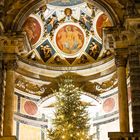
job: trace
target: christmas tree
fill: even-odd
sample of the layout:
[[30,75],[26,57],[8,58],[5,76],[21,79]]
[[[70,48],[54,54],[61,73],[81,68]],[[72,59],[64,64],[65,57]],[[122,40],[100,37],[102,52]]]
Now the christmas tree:
[[73,80],[69,79],[64,79],[62,83],[60,84],[59,85],[59,90],[54,92],[54,95],[55,93],[57,103],[56,104],[56,109],[55,116],[53,120],[53,128],[50,130],[48,130],[48,136],[50,140],[88,140],[90,139],[88,135],[89,127],[88,120],[89,122],[88,114],[86,110],[86,106],[82,105],[82,103],[80,99],[81,92],[82,92],[80,88],[76,87],[73,83]]

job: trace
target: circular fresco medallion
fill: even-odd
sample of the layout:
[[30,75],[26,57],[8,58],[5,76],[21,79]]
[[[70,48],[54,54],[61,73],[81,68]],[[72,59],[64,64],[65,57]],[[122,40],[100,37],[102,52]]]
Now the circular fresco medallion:
[[72,55],[70,56],[77,54],[81,49],[84,45],[84,33],[81,28],[76,25],[72,24],[68,24],[66,25],[65,25],[60,28],[59,29],[56,34],[56,44],[60,51],[61,50],[64,54],[68,55]]
[[27,114],[31,115],[35,115],[37,113],[38,109],[37,105],[33,102],[31,101],[26,101],[24,105],[24,109]]
[[101,14],[98,18],[96,24],[96,29],[98,34],[101,39],[102,37],[102,29],[103,27],[107,27],[111,26],[111,23],[109,19],[105,14]]
[[109,98],[105,100],[103,104],[103,109],[106,113],[110,112],[114,109],[115,105],[115,100],[113,98]]
[[33,45],[39,40],[39,39],[41,35],[41,27],[39,21],[33,17],[28,17],[24,24],[23,25],[23,32],[24,30],[27,34],[29,40],[32,46]]

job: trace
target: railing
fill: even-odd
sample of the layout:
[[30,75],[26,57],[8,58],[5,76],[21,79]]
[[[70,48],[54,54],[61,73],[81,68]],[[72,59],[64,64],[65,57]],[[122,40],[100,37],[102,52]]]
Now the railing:
[[112,140],[140,140],[140,133],[131,133],[117,132],[109,132],[108,135],[109,139]]

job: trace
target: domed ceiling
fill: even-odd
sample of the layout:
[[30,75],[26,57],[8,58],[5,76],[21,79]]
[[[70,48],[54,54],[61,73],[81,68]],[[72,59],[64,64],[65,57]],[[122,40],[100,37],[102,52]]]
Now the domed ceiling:
[[[109,128],[106,124],[109,122],[113,122],[118,119],[118,106],[117,101],[118,97],[117,78],[116,69],[111,51],[103,47],[102,42],[102,28],[104,27],[113,25],[111,18],[107,16],[107,14],[99,8],[94,5],[88,4],[82,0],[59,0],[40,7],[30,14],[23,23],[22,27],[22,31],[26,32],[30,45],[28,48],[29,51],[19,56],[18,67],[16,70],[15,91],[16,108],[15,119],[20,124],[20,130],[23,135],[24,127],[22,130],[22,123],[30,126],[39,127],[38,131],[32,133],[36,134],[41,131],[41,135],[45,127],[49,127],[50,119],[53,113],[55,105],[55,98],[53,92],[59,88],[59,82],[61,82],[63,78],[72,78],[75,86],[82,88],[81,98],[83,103],[88,105],[88,109],[91,120],[91,131],[96,135],[100,135],[97,127],[104,125]],[[26,134],[31,130],[26,128]],[[33,134],[21,136],[24,138]],[[104,133],[108,130],[101,128]],[[35,134],[33,140],[36,137]]]
[[41,7],[37,9],[27,18],[22,27],[22,30],[26,32],[28,38],[31,46],[29,52],[23,55],[23,58],[25,58],[35,62],[50,66],[75,66],[92,64],[105,58],[111,56],[111,52],[102,47],[102,27],[111,26],[111,21],[103,11],[92,5],[86,3],[81,0],[61,0],[59,1],[50,3]]

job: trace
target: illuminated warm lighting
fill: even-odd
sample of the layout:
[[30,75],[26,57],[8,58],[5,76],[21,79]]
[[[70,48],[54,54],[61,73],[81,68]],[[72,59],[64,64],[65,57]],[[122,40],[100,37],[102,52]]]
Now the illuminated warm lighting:
[[72,135],[74,134],[70,134],[70,137],[74,136]]
[[62,139],[65,139],[65,136],[63,134]]
[[86,133],[82,132],[82,136],[83,135]]
[[77,135],[78,136],[81,134],[78,132]]
[[76,116],[76,113],[74,111],[73,116]]

